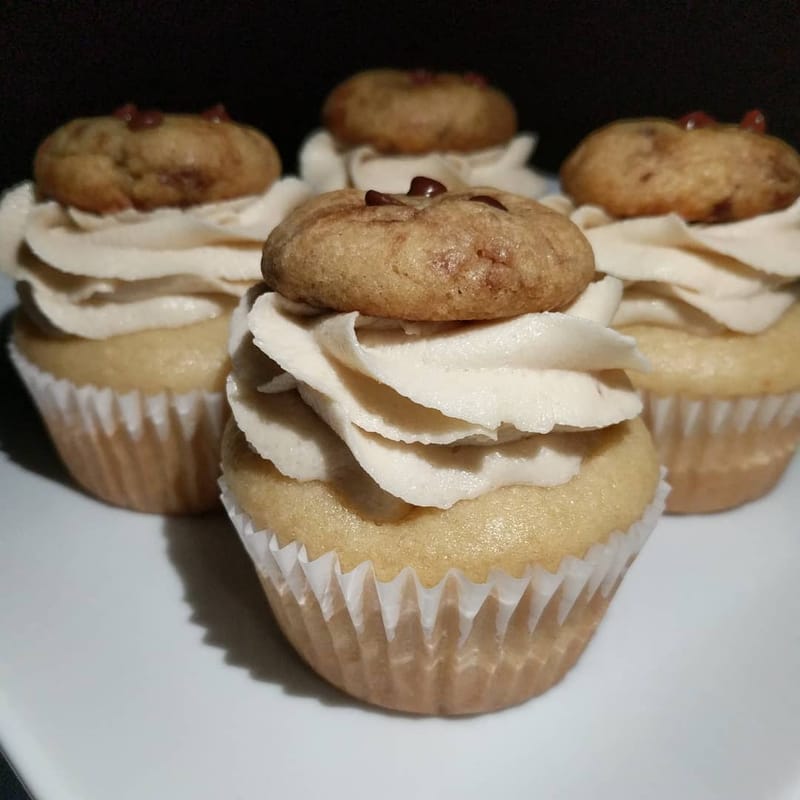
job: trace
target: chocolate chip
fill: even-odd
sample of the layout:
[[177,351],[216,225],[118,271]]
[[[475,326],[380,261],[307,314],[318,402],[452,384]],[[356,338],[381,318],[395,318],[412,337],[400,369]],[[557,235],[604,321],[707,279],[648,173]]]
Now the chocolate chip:
[[163,115],[159,110],[150,109],[152,110],[138,111],[128,122],[128,128],[135,131],[147,128],[157,127],[163,123]]
[[435,78],[434,73],[428,70],[422,69],[417,69],[409,72],[409,77],[412,83],[416,85],[424,85],[432,83]]
[[759,133],[766,133],[766,119],[764,113],[757,109],[754,109],[747,112],[743,117],[739,124],[742,129],[748,130]]
[[217,123],[222,122],[229,122],[231,119],[224,105],[222,104],[217,104],[201,112],[201,117],[209,121]]
[[126,123],[131,121],[138,113],[138,109],[136,105],[132,103],[126,103],[113,111],[112,116],[118,119],[125,121]]
[[422,176],[417,176],[412,179],[409,190],[407,193],[408,196],[413,196],[432,197],[444,193],[448,191],[446,186],[440,182],[434,179]]
[[389,194],[382,193],[374,190],[368,190],[365,195],[365,204],[368,206],[395,205],[406,205],[402,201]]
[[696,129],[713,126],[717,124],[715,119],[703,111],[695,111],[687,114],[677,120],[678,124],[689,131]]
[[477,196],[473,196],[468,199],[471,201],[480,202],[504,211],[509,211],[500,201],[493,197],[486,195],[479,195]]
[[475,72],[466,72],[463,77],[464,81],[479,88],[484,88],[488,85],[488,81],[482,74]]
[[718,202],[712,207],[711,218],[712,220],[717,222],[726,221],[731,218],[733,207],[731,195]]
[[198,169],[186,168],[169,172],[159,173],[158,176],[159,183],[175,187],[184,194],[194,194],[204,191],[210,185],[211,181],[207,174]]

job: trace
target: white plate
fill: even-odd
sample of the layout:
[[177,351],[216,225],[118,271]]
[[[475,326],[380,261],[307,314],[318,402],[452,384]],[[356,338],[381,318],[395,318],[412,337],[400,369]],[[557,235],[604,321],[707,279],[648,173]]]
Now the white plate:
[[[309,672],[280,638],[238,539],[224,518],[166,519],[113,509],[83,495],[68,483],[4,358],[0,412],[0,743],[38,800],[199,800],[283,798],[555,798],[740,799],[797,797],[800,789],[800,467],[798,460],[770,498],[718,516],[664,519],[630,572],[597,635],[576,668],[554,690],[516,709],[469,719],[419,719],[372,710],[341,695]],[[0,285],[3,308],[12,302],[9,284]]]

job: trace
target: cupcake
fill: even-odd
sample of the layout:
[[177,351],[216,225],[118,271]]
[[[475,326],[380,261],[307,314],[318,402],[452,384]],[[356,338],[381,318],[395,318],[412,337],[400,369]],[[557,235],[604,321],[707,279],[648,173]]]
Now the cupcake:
[[324,128],[312,134],[302,146],[299,158],[301,177],[319,192],[348,187],[403,193],[414,176],[426,175],[445,183],[452,189],[486,185],[534,198],[546,192],[547,182],[526,165],[536,144],[535,134],[517,132],[517,113],[509,98],[476,73],[457,74],[412,70],[375,69],[358,73],[337,86],[326,99],[322,113]]
[[267,240],[263,260],[264,285],[251,288],[234,315],[231,331],[232,372],[226,389],[233,413],[223,437],[223,501],[253,561],[279,625],[299,653],[323,678],[355,697],[386,708],[422,714],[471,714],[512,706],[546,690],[564,675],[585,648],[626,569],[642,546],[662,510],[666,490],[649,433],[637,417],[642,405],[623,371],[644,366],[632,340],[607,327],[621,296],[621,283],[610,276],[593,282],[594,265],[589,245],[571,221],[529,199],[485,187],[467,192],[449,192],[433,179],[417,178],[406,196],[346,189],[319,196],[289,215]]
[[634,338],[654,369],[631,375],[644,400],[644,417],[650,427],[672,487],[667,509],[674,512],[710,512],[733,507],[768,493],[780,478],[800,439],[800,309],[797,279],[800,275],[800,155],[787,144],[766,134],[763,114],[749,111],[739,126],[718,124],[698,111],[678,121],[647,119],[616,122],[588,136],[567,159],[561,170],[562,187],[578,207],[566,206],[593,246],[598,270],[626,281],[625,294],[613,325]]
[[176,513],[201,511],[216,505],[219,441],[227,412],[223,386],[229,367],[227,344],[229,317],[238,300],[259,276],[262,241],[287,211],[306,198],[309,192],[297,178],[279,179],[281,164],[272,142],[255,129],[232,122],[220,105],[200,115],[167,115],[128,105],[109,116],[73,120],[55,131],[39,146],[34,163],[35,183],[24,183],[6,193],[0,205],[0,267],[16,281],[21,302],[10,343],[11,356],[41,413],[57,449],[72,476],[88,492],[112,504],[142,511]]

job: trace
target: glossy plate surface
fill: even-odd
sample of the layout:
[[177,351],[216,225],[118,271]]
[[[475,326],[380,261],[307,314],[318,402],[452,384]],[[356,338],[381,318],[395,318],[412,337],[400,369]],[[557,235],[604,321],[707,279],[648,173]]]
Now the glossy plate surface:
[[[567,679],[542,697],[503,713],[467,719],[417,719],[366,708],[327,686],[299,662],[277,632],[247,558],[224,516],[171,520],[118,510],[90,499],[69,484],[4,354],[0,377],[0,744],[37,799],[50,800],[333,798],[559,798],[738,799],[799,797],[800,785],[800,460],[769,498],[715,517],[664,518],[628,575],[594,640]],[[14,302],[10,283],[0,282],[0,309]]]

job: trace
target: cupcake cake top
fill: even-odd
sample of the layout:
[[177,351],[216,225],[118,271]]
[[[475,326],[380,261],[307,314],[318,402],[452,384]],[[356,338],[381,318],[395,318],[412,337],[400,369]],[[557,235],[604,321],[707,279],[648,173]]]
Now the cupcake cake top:
[[[642,407],[623,371],[644,366],[633,341],[607,327],[621,296],[621,283],[612,277],[592,283],[591,254],[579,230],[568,219],[541,209],[534,201],[488,190],[467,194],[439,192],[386,197],[375,206],[376,196],[345,189],[319,198],[294,211],[265,243],[264,267],[268,287],[253,287],[235,313],[231,333],[232,372],[227,393],[236,423],[254,450],[287,477],[299,481],[319,480],[354,487],[376,507],[405,514],[411,506],[449,508],[456,503],[510,485],[554,486],[576,476],[590,439],[579,434],[637,417]],[[504,253],[501,264],[481,253],[494,238]],[[435,182],[420,178],[411,189],[436,188]]]
[[324,124],[337,140],[347,146],[370,144],[379,152],[415,154],[438,150],[466,152],[494,146],[510,140],[517,130],[516,112],[509,98],[476,73],[459,74],[418,70],[373,69],[357,73],[337,86],[326,99],[322,113]]
[[36,181],[13,186],[0,200],[0,269],[16,280],[23,306],[31,319],[48,332],[98,339],[146,330],[182,327],[227,314],[239,298],[260,276],[261,249],[266,236],[288,211],[310,195],[308,187],[296,177],[279,178],[280,162],[270,139],[250,127],[230,122],[222,105],[198,115],[165,115],[155,111],[140,111],[130,103],[107,117],[76,119],[49,135],[38,149],[34,165]]
[[141,110],[129,103],[107,116],[75,119],[62,126],[47,137],[38,149],[34,161],[35,182],[39,195],[82,210],[103,214],[131,208],[145,211],[164,207],[204,204],[264,192],[282,172],[280,158],[271,140],[254,128],[231,121],[223,106],[215,106],[198,115],[164,114],[156,110]]
[[726,222],[746,219],[786,208],[800,196],[800,155],[788,144],[765,133],[766,127],[763,115],[758,112],[748,112],[740,125],[719,124],[699,111],[677,121],[655,118],[625,120],[612,123],[592,133],[582,141],[561,167],[560,177],[563,189],[579,205],[598,205],[617,218],[651,216],[675,213],[688,222]]
[[761,112],[747,112],[740,126],[721,125],[698,111],[675,122],[658,118],[616,122],[588,136],[569,157],[560,171],[564,189],[570,197],[546,197],[545,204],[566,214],[582,229],[593,249],[598,271],[625,280],[626,291],[613,324],[618,326],[645,324],[680,329],[700,335],[761,333],[777,323],[798,298],[800,224],[800,155],[786,143],[765,134],[766,123]]
[[321,195],[295,211],[272,232],[264,248],[262,271],[266,285],[288,298],[322,308],[405,320],[446,321],[492,319],[562,308],[582,293],[594,274],[594,258],[585,238],[571,221],[532,200],[490,188],[477,188],[464,192],[448,192],[439,181],[417,177],[405,195],[346,189]]

